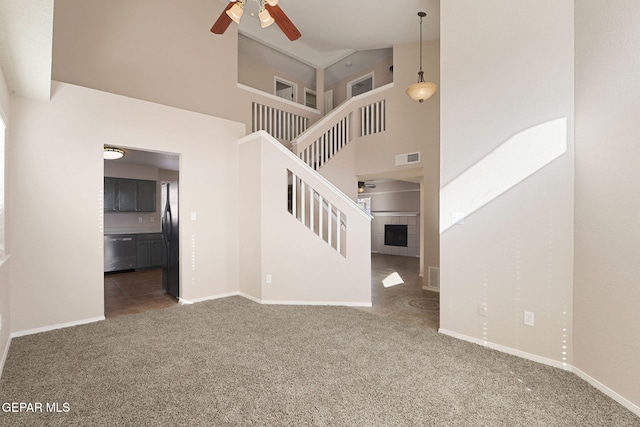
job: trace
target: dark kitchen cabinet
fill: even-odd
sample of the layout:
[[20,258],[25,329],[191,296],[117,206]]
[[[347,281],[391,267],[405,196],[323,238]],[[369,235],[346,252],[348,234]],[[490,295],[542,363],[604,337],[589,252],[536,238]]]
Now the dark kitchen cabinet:
[[109,177],[104,177],[104,212],[156,212],[156,181],[119,178]]
[[136,268],[138,269],[162,266],[163,248],[164,246],[162,234],[138,234],[136,237]]
[[137,180],[131,179],[118,179],[118,211],[123,212],[133,212],[137,211]]
[[156,181],[138,180],[137,183],[137,211],[142,212],[156,212]]
[[104,177],[104,211],[117,211],[117,191],[118,187],[117,183],[118,179],[116,178]]

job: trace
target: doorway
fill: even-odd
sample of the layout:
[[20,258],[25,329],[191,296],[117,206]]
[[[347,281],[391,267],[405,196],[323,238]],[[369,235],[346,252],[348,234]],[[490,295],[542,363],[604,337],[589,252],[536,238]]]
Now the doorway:
[[[104,160],[105,197],[103,223],[105,239],[104,298],[105,317],[110,318],[122,315],[137,313],[153,309],[164,308],[177,304],[178,299],[179,285],[171,292],[167,292],[167,261],[166,240],[163,232],[164,212],[162,186],[162,182],[176,182],[179,177],[179,154],[164,153],[123,148],[125,155],[119,160]],[[127,248],[124,263],[114,248]],[[176,230],[177,230],[177,208],[175,208]],[[177,273],[174,281],[179,282]],[[177,264],[173,269],[177,271]]]
[[347,83],[348,98],[359,95],[366,92],[371,91],[374,87],[374,73],[372,72],[364,76],[358,78]]
[[288,81],[276,76],[274,79],[274,89],[275,95],[281,98],[286,99],[293,102],[297,102],[297,84]]

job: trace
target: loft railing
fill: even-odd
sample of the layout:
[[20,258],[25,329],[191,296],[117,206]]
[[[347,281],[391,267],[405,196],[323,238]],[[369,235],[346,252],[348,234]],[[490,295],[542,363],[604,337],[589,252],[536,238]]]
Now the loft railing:
[[360,108],[360,135],[365,136],[386,131],[386,102],[384,99],[377,102],[364,106]]
[[275,138],[281,140],[292,141],[305,131],[308,125],[308,118],[292,113],[269,106],[253,102],[252,105],[252,131],[254,132],[262,130],[266,131]]
[[353,130],[356,129],[358,138],[386,131],[386,97],[389,89],[393,88],[393,82],[382,87],[355,97],[351,98],[342,104],[295,139],[292,143],[294,153],[315,170],[319,169],[348,144],[354,137]]

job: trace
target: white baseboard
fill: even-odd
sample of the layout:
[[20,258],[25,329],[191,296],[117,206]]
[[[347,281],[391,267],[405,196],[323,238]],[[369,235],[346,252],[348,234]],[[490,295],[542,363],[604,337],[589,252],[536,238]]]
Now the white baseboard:
[[271,305],[297,305],[320,306],[337,306],[360,307],[372,307],[372,304],[367,302],[342,302],[330,301],[332,302],[324,301],[295,301],[273,300],[265,300],[257,298],[242,292],[240,292],[239,295],[251,300],[255,302],[260,304]]
[[228,293],[220,294],[199,298],[188,300],[180,298],[178,298],[178,300],[179,304],[184,305],[188,305],[196,303],[201,302],[223,298],[240,295],[241,293],[237,291],[236,291]]
[[582,371],[576,367],[572,367],[573,372],[579,377],[597,389],[617,402],[623,406],[636,415],[640,417],[640,406],[636,405],[619,394]]
[[640,417],[640,407],[627,399],[574,366],[554,360],[508,347],[471,337],[444,329],[440,328],[439,333],[496,350],[505,353],[561,369],[575,373],[579,377],[603,393],[623,406],[636,415]]
[[428,291],[439,293],[440,291],[440,289],[438,288],[426,286],[422,286],[422,289]]
[[544,357],[505,346],[486,341],[454,332],[441,328],[438,331],[438,332],[458,339],[476,344],[502,352],[508,354],[536,362],[551,366],[564,370],[572,371],[572,366],[568,364],[548,358]]
[[95,322],[105,320],[104,316],[97,317],[70,322],[31,329],[22,331],[14,332],[11,335],[12,338],[35,334],[65,328],[86,324]]

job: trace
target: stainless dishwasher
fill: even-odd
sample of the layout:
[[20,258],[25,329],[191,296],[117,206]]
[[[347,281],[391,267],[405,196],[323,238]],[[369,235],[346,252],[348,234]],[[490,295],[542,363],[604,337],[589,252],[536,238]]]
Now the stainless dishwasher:
[[135,269],[136,263],[136,242],[135,235],[104,235],[104,272],[108,272],[124,270]]

